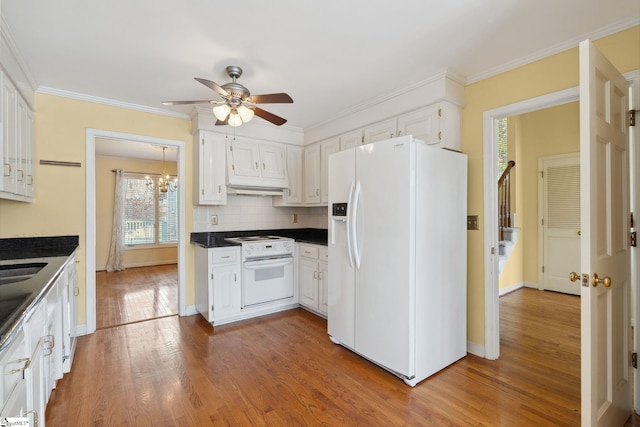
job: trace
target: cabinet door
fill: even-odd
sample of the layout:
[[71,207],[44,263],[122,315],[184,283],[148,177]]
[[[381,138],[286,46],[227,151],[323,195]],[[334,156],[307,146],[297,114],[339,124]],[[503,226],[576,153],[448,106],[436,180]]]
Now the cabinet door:
[[63,340],[62,344],[63,358],[63,373],[67,373],[71,371],[71,367],[76,339],[76,305],[75,301],[76,297],[75,289],[77,288],[77,271],[75,255],[70,257],[65,267],[65,272],[67,279],[66,286],[61,289],[62,303],[62,330]]
[[320,186],[321,178],[321,167],[320,144],[315,144],[305,148],[304,153],[305,158],[304,165],[305,175],[305,182],[304,186],[305,190],[304,195],[305,203],[313,204],[321,202],[321,190]]
[[359,130],[354,131],[344,134],[339,137],[340,143],[340,149],[341,151],[362,145],[364,142],[363,134],[361,129],[357,129]]
[[240,139],[236,137],[228,137],[227,142],[229,159],[229,163],[231,167],[230,174],[241,177],[260,177],[261,173],[259,164],[260,160],[260,156],[258,144],[254,142],[246,141]]
[[265,178],[286,179],[287,175],[285,165],[285,147],[268,144],[259,144],[259,151],[261,171],[261,176]]
[[33,126],[33,118],[30,110],[28,106],[21,96],[17,96],[16,99],[17,138],[16,181],[16,193],[24,196],[33,197],[33,166],[32,162],[33,138],[32,132]]
[[225,175],[225,140],[224,136],[201,131],[199,149],[197,153],[199,159],[194,159],[199,167],[196,186],[199,189],[197,197],[199,204],[226,204],[227,198]]
[[299,281],[300,303],[314,309],[318,309],[318,261],[301,258],[299,260]]
[[364,143],[366,144],[389,139],[396,136],[396,119],[394,118],[368,126],[364,130]]
[[[23,414],[27,411],[27,380],[21,379],[7,397],[6,401],[0,412],[0,418],[14,418],[24,416]],[[35,422],[29,425],[35,426]]]
[[436,144],[441,141],[440,122],[442,111],[439,106],[433,106],[422,109],[403,115],[398,118],[398,135],[413,135],[415,139],[420,140],[428,144]]
[[319,311],[326,315],[328,312],[328,262],[319,262],[318,267],[319,265]]
[[322,142],[321,145],[321,199],[321,203],[328,203],[328,159],[329,155],[338,152],[340,149],[340,143],[338,138],[331,140]]
[[302,169],[302,164],[303,148],[296,146],[288,146],[286,150],[287,152],[287,171],[289,187],[285,192],[285,204],[299,204],[303,202],[302,191],[303,180]]
[[28,358],[28,354],[25,337],[23,331],[19,331],[14,338],[12,343],[0,353],[0,408],[9,396],[10,392],[14,387],[23,377],[23,370],[26,366]]
[[214,321],[238,314],[241,308],[241,300],[240,263],[235,264],[222,264],[213,266],[213,278],[212,282],[213,294],[213,317]]
[[17,126],[16,103],[17,91],[7,76],[3,73],[1,93],[2,107],[2,116],[0,120],[2,124],[2,164],[3,170],[2,187],[0,190],[11,193],[16,193],[17,189],[17,171],[18,147],[16,131]]
[[[44,348],[41,342],[36,348],[36,352],[32,355],[30,365],[24,372],[24,376],[27,389],[27,409],[26,414],[30,419],[32,426],[40,425],[44,424],[45,411],[48,394],[45,389],[44,366]],[[41,420],[37,424],[35,420]]]

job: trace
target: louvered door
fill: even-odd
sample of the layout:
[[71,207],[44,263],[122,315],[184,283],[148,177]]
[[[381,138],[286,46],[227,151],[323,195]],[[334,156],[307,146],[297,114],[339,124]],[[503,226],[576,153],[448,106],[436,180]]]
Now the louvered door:
[[579,282],[570,282],[569,277],[570,272],[580,270],[580,174],[579,153],[558,156],[542,159],[543,203],[543,256],[542,285],[544,289],[576,295],[580,294]]

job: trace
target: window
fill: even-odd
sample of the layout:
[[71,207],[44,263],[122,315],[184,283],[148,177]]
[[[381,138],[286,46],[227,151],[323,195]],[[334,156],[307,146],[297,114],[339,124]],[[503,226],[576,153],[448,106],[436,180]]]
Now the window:
[[498,166],[498,176],[501,176],[507,166],[508,162],[508,145],[507,122],[507,118],[505,117],[497,120],[497,144]]
[[157,183],[157,177],[152,177],[154,184],[154,189],[148,189],[146,177],[135,174],[125,174],[126,188],[124,204],[124,241],[127,246],[142,245],[152,245],[178,242],[178,191],[164,193],[159,191]]

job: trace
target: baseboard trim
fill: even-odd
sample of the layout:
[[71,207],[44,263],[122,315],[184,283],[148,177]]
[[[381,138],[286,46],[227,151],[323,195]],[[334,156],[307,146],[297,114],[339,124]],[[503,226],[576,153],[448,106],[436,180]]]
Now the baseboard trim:
[[486,357],[485,346],[468,341],[467,342],[467,352],[476,356],[484,358]]
[[75,336],[82,336],[87,335],[87,325],[85,324],[79,324],[81,325],[76,325],[75,330]]
[[525,286],[523,282],[520,282],[505,288],[500,289],[499,291],[499,295],[500,297],[512,292],[513,292],[522,288]]
[[188,306],[185,308],[185,312],[184,316],[189,316],[199,314],[194,304],[193,306]]

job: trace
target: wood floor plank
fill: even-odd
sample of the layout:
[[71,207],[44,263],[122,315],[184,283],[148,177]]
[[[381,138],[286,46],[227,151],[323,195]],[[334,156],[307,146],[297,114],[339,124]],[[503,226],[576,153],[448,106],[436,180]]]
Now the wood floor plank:
[[175,316],[99,330],[93,335],[80,337],[72,372],[60,380],[47,409],[46,422],[49,427],[74,425],[91,426],[137,425],[170,426],[334,426],[397,426],[576,426],[580,424],[580,350],[579,297],[523,288],[501,298],[501,359],[492,361],[469,355],[412,388],[388,372],[328,339],[325,320],[301,309],[297,309],[213,328],[199,315],[180,318]]

